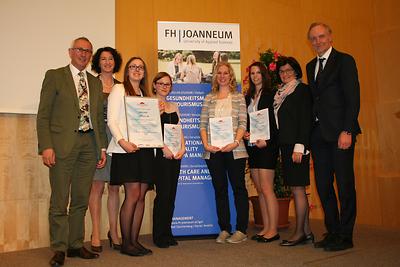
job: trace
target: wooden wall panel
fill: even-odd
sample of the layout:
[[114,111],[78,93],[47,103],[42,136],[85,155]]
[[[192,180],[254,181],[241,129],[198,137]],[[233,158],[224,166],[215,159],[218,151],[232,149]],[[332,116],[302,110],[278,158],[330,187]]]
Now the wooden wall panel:
[[[235,0],[172,1],[162,0],[137,1],[123,0],[116,0],[116,46],[123,56],[125,63],[132,55],[139,55],[147,62],[150,80],[157,71],[157,21],[192,21],[240,23],[241,37],[242,77],[246,76],[245,68],[253,59],[257,59],[259,52],[272,48],[297,58],[304,69],[306,64],[314,55],[306,37],[309,24],[314,21],[324,21],[332,26],[334,33],[334,46],[353,55],[357,61],[361,86],[361,107],[360,120],[363,133],[357,140],[355,163],[358,210],[357,223],[379,225],[400,228],[400,217],[396,205],[399,201],[400,180],[399,147],[398,137],[400,112],[398,83],[396,79],[399,75],[399,56],[397,52],[400,41],[400,22],[397,18],[400,11],[400,3],[395,0],[316,1],[312,0],[273,0],[269,1],[257,0],[246,2]],[[48,222],[47,218],[49,194],[48,172],[36,154],[37,148],[35,122],[35,116],[0,114],[0,198],[0,252],[48,246]],[[151,215],[154,192],[150,192],[147,197],[142,233],[151,233],[152,221]],[[313,206],[311,213],[312,218],[322,218],[323,214],[312,178],[310,201]],[[104,239],[107,232],[106,193],[103,197],[102,235]],[[90,216],[86,216],[86,240],[90,240]],[[116,76],[121,79],[121,72]]]

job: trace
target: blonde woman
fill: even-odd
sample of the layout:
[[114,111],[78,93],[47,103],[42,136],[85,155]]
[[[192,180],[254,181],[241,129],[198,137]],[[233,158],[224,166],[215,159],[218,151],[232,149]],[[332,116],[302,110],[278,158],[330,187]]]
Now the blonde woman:
[[192,54],[190,55],[188,55],[186,59],[186,65],[183,70],[183,82],[186,83],[200,83],[202,78],[202,69],[197,65],[195,56]]
[[[201,113],[200,124],[200,135],[205,151],[203,156],[209,169],[215,193],[216,206],[219,226],[221,231],[216,241],[218,243],[239,243],[247,239],[246,233],[248,222],[248,196],[245,184],[244,172],[247,155],[246,149],[242,139],[246,130],[247,116],[245,99],[243,95],[236,90],[236,80],[234,72],[230,64],[225,62],[220,62],[216,67],[216,72],[213,78],[212,87],[212,91],[205,97]],[[234,136],[234,142],[222,147],[218,147],[211,145],[209,123],[209,118],[223,117],[232,116],[232,129]],[[231,184],[234,194],[237,217],[235,234],[231,235],[231,230],[228,191],[228,178]]]

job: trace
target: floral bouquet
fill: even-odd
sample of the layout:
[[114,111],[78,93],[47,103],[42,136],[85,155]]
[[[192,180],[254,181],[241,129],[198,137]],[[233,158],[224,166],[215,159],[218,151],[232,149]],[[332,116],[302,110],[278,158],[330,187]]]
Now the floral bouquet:
[[277,65],[276,65],[278,61],[283,55],[282,55],[276,51],[275,51],[270,48],[264,52],[260,53],[260,62],[264,63],[268,70],[269,75],[271,79],[271,84],[274,89],[278,89],[277,88],[279,84],[279,79],[278,74],[276,70]]

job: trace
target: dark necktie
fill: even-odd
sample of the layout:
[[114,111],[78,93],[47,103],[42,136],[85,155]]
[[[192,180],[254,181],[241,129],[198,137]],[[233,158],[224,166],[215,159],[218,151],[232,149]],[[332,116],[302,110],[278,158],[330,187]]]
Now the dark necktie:
[[80,122],[79,129],[83,131],[86,131],[90,129],[89,114],[89,108],[88,91],[86,81],[84,77],[84,73],[83,72],[79,72],[78,74],[80,78],[79,80],[78,91],[79,98],[80,116]]
[[325,59],[326,58],[319,58],[319,64],[317,73],[316,78],[315,80],[318,81],[321,74],[323,70],[323,63]]

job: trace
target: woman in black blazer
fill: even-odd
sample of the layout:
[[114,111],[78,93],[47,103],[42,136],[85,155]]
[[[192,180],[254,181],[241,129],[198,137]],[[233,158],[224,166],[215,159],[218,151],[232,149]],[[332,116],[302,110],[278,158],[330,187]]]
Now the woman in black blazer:
[[260,62],[254,62],[249,67],[249,89],[246,94],[245,98],[248,113],[268,108],[269,116],[270,140],[258,140],[254,143],[249,143],[250,133],[250,121],[249,116],[247,122],[247,131],[244,137],[247,151],[249,155],[248,161],[251,174],[253,180],[259,196],[259,200],[263,222],[263,229],[257,234],[252,237],[252,239],[261,242],[271,242],[280,238],[277,230],[278,218],[278,204],[273,186],[275,170],[277,162],[278,154],[277,132],[272,104],[274,99],[275,91],[271,88],[270,79],[266,67]]
[[309,148],[312,120],[312,108],[311,93],[308,85],[301,82],[302,72],[299,63],[292,57],[282,57],[277,64],[277,69],[282,86],[276,93],[274,99],[274,112],[278,129],[278,137],[282,160],[285,184],[290,187],[294,197],[296,218],[296,229],[294,234],[287,240],[283,240],[280,245],[285,246],[293,246],[315,240],[310,228],[308,214],[308,200],[306,194],[306,186],[310,185],[309,170],[309,163],[310,157]]

